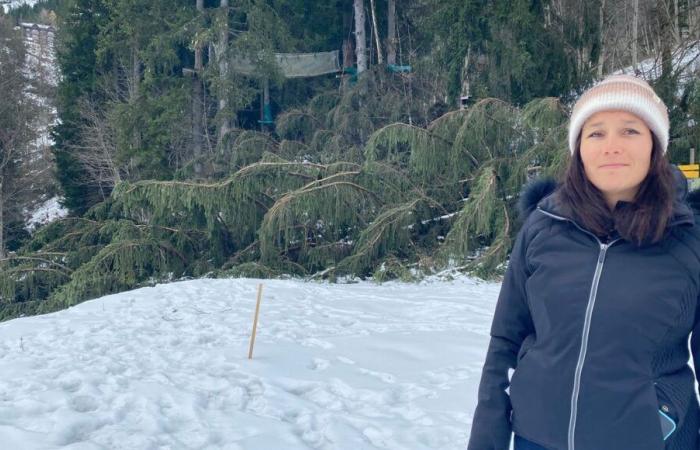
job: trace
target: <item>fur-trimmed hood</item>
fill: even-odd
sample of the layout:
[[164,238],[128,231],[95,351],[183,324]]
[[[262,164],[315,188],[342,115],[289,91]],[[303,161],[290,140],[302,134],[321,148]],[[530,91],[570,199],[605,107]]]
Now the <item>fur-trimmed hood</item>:
[[551,194],[557,189],[559,185],[555,179],[551,178],[542,178],[540,179],[536,179],[528,183],[521,192],[518,204],[518,212],[521,219],[523,222],[535,209],[540,201]]

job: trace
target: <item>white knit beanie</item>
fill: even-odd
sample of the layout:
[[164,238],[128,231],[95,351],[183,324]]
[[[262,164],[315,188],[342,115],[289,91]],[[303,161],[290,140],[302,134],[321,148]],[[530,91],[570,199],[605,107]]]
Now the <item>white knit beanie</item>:
[[664,154],[667,150],[669,137],[669,120],[666,106],[646,81],[631,75],[613,75],[606,78],[588,90],[579,98],[574,107],[570,118],[568,138],[570,152],[574,153],[577,139],[586,120],[596,113],[608,110],[622,110],[633,114],[642,119],[654,134],[661,146]]

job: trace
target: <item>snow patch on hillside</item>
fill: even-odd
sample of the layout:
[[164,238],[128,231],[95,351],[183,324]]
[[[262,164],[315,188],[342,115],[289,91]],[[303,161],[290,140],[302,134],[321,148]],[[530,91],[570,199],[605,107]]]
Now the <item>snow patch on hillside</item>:
[[[689,81],[697,77],[700,72],[700,40],[690,45],[675,49],[672,54],[672,65],[674,69],[680,71],[679,83],[682,87]],[[662,68],[660,58],[649,58],[642,61],[638,64],[637,69],[641,77],[647,80],[655,80],[662,75]],[[635,74],[634,66],[629,66],[612,73],[615,74]]]
[[9,12],[10,10],[21,6],[25,4],[32,6],[40,0],[5,0],[0,2],[4,9],[5,13]]
[[61,206],[59,197],[53,197],[38,205],[38,207],[31,213],[27,223],[26,229],[31,232],[32,231],[39,226],[52,222],[55,220],[68,216],[68,210]]
[[23,5],[33,6],[40,1],[38,0],[1,0],[0,3],[7,14],[11,9],[18,8]]

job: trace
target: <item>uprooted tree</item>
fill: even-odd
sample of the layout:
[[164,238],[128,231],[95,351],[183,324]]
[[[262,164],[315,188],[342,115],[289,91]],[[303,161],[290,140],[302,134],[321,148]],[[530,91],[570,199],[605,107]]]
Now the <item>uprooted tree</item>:
[[[286,274],[333,279],[344,275],[408,278],[443,267],[461,267],[484,276],[494,275],[501,267],[517,227],[514,204],[530,170],[554,174],[564,167],[565,110],[556,98],[539,99],[519,108],[497,99],[485,99],[465,110],[449,112],[422,126],[377,120],[366,111],[393,112],[397,122],[413,105],[397,96],[393,104],[391,95],[376,96],[380,74],[370,72],[353,88],[335,95],[323,94],[301,109],[293,110],[278,118],[277,135],[253,131],[230,132],[227,137],[231,151],[212,156],[211,165],[218,168],[221,178],[207,182],[186,180],[119,182],[108,199],[92,207],[84,217],[63,219],[41,229],[24,248],[0,262],[0,318],[56,310],[90,298],[160,281],[200,276],[244,275],[265,277]],[[357,135],[366,129],[375,130],[368,136]],[[369,108],[352,108],[361,101]]]

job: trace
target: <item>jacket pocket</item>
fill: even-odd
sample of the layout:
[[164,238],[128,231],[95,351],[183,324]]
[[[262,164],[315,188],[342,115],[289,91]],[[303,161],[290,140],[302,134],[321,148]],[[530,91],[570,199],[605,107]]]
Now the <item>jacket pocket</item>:
[[517,355],[517,363],[519,363],[525,356],[529,350],[534,344],[535,340],[535,334],[530,334],[525,338],[521,344],[520,348]]
[[679,415],[678,410],[664,390],[656,381],[654,384],[658,402],[657,409],[662,431],[663,439],[666,440],[671,436],[676,429],[679,421]]

